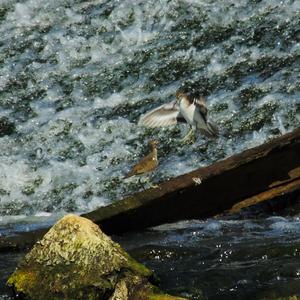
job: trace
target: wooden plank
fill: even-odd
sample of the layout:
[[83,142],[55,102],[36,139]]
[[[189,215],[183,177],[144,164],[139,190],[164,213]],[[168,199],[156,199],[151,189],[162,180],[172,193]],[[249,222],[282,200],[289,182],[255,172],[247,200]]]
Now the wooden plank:
[[232,208],[228,212],[232,214],[237,213],[242,209],[251,206],[256,205],[262,202],[270,200],[283,195],[291,193],[295,191],[300,190],[300,179],[295,179],[297,180],[292,181],[287,184],[285,184],[275,187],[246,199],[232,206]]
[[[294,183],[300,178],[300,128],[260,146],[250,149],[204,168],[200,168],[191,172],[162,183],[158,187],[137,193],[122,200],[83,215],[101,226],[102,230],[108,234],[116,234],[186,219],[194,219],[210,217],[230,209],[239,202],[256,196],[265,200],[272,199],[276,193],[270,191],[285,186],[285,194],[300,187]],[[42,236],[48,229],[44,229],[26,233],[16,237],[0,237],[0,248],[5,250],[29,246]],[[247,200],[243,205],[252,204],[254,200]]]
[[260,146],[250,149],[207,167],[198,169],[189,173],[175,178],[161,184],[157,188],[138,193],[123,200],[83,215],[101,226],[106,233],[119,233],[186,219],[193,219],[210,217],[229,209],[235,204],[245,199],[282,184],[286,184],[300,177],[300,128]]

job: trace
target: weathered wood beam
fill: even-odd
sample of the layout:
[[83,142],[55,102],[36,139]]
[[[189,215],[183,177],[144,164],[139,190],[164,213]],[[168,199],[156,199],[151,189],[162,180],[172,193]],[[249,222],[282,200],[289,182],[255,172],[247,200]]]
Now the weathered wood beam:
[[[194,219],[210,217],[229,209],[237,203],[250,197],[276,187],[287,184],[300,178],[300,128],[292,132],[275,139],[260,146],[250,149],[204,168],[201,168],[163,183],[156,188],[137,193],[125,199],[83,215],[101,226],[106,233],[119,233],[186,219]],[[285,192],[288,193],[288,187]]]
[[275,187],[246,199],[232,206],[228,212],[228,213],[232,214],[237,213],[242,209],[251,206],[256,205],[262,202],[276,198],[282,196],[286,194],[292,193],[298,190],[300,190],[300,179],[296,179],[296,180],[290,182],[286,184]]
[[[235,205],[242,201],[241,208],[256,203],[258,198],[262,201],[273,199],[278,193],[289,193],[299,188],[298,182],[300,178],[300,128],[289,133],[257,147],[250,149],[204,168],[200,168],[191,172],[162,183],[158,187],[137,193],[122,200],[83,215],[101,226],[102,230],[108,234],[114,234],[186,219],[196,219],[210,217],[231,209],[236,210],[240,207]],[[22,248],[32,245],[36,240],[43,236],[48,229],[42,229],[26,233],[16,237],[0,237],[0,251],[9,249]]]

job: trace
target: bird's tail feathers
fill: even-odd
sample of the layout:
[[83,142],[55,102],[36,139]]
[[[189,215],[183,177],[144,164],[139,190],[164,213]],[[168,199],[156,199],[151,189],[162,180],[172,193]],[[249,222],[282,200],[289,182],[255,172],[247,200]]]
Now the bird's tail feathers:
[[204,127],[198,128],[201,133],[206,136],[210,138],[214,138],[218,136],[219,135],[219,131],[217,126],[213,123],[209,121],[206,123],[206,127]]
[[135,172],[136,171],[132,170],[131,171],[126,174],[125,173],[124,179],[126,179],[133,176],[134,174],[135,176]]

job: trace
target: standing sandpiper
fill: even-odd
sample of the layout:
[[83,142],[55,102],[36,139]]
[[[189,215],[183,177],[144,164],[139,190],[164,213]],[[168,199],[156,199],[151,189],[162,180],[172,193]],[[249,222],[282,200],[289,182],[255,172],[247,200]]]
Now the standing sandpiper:
[[164,104],[156,108],[141,116],[138,125],[142,125],[148,127],[160,127],[172,125],[176,124],[179,122],[186,122],[192,127],[188,133],[181,141],[185,143],[190,141],[192,136],[193,142],[195,139],[195,131],[197,130],[209,137],[216,137],[218,134],[218,129],[212,122],[208,121],[207,116],[208,111],[204,97],[198,93],[186,93],[181,91],[177,91],[176,96],[176,100],[169,103]]
[[157,148],[158,142],[157,140],[153,140],[149,142],[150,149],[151,147],[151,152],[137,163],[132,169],[125,177],[126,178],[136,175],[140,175],[149,172],[153,171],[157,166],[158,165],[157,152]]

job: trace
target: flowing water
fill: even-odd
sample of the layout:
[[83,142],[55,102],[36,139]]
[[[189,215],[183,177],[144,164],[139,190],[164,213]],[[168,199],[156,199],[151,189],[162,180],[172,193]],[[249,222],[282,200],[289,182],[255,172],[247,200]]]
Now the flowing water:
[[[117,200],[142,188],[138,178],[124,180],[123,176],[137,160],[147,152],[147,142],[154,138],[159,140],[158,152],[160,164],[150,181],[157,182],[187,172],[263,143],[272,138],[290,131],[299,126],[300,116],[300,1],[250,0],[180,0],[119,1],[91,0],[30,0],[24,1],[0,0],[0,234],[39,227],[50,223],[67,212],[86,212]],[[220,127],[220,138],[209,140],[199,135],[194,145],[183,145],[180,140],[188,130],[187,125],[178,125],[167,128],[153,129],[138,127],[137,122],[141,114],[161,104],[174,99],[175,91],[181,87],[198,90],[206,95],[210,118]],[[260,282],[252,273],[252,250],[246,245],[252,244],[252,236],[247,240],[235,239],[242,224],[231,222],[229,234],[222,231],[227,226],[220,221],[217,239],[230,243],[232,249],[245,242],[245,257],[241,258],[242,267],[250,272],[247,283]],[[209,263],[210,269],[194,281],[205,281],[211,288],[216,280],[222,284],[239,264],[214,269],[214,258]],[[287,217],[285,222],[297,230],[293,231],[296,238],[281,239],[282,231],[272,231],[272,237],[285,247],[296,247],[293,241],[299,239],[299,219]],[[197,298],[185,273],[193,265],[201,264],[196,254],[194,261],[183,263],[177,279],[185,284],[187,294]],[[258,232],[269,232],[269,221],[263,219],[261,226],[252,228],[256,243],[274,244]],[[190,236],[174,230],[174,235],[193,252],[197,253],[203,251],[189,243]],[[201,247],[209,247],[210,240],[203,238]],[[273,263],[265,259],[264,264],[273,269]],[[188,225],[183,231],[191,232]],[[166,232],[165,243],[170,241]],[[278,264],[285,263],[280,258]]]

